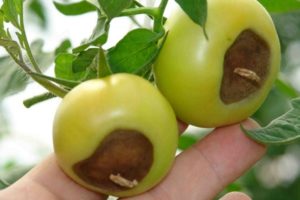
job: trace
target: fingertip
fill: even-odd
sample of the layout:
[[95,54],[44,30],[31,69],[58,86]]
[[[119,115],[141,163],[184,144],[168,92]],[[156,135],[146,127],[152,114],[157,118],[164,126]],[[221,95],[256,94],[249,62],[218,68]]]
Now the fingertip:
[[259,123],[253,119],[251,118],[249,118],[241,122],[241,125],[246,129],[250,129],[248,130],[252,129],[255,129],[260,127]]
[[[248,118],[248,119],[242,122],[241,123],[241,127],[242,125],[243,129],[247,130],[251,130],[256,129],[261,127],[258,122],[251,118]],[[243,135],[249,139],[249,140],[258,145],[261,147],[264,153],[266,152],[266,145],[262,144],[263,143],[258,143],[258,142],[252,139],[245,134],[243,132]],[[241,131],[243,131],[242,129]]]
[[[220,192],[224,189],[224,187],[235,180],[243,174],[257,162],[264,154],[264,147],[249,139],[242,131],[239,124],[236,124],[218,128],[214,130],[203,139],[188,149],[177,156],[174,166],[168,175],[160,185],[147,194],[152,196],[173,199],[183,199],[187,197],[194,197],[191,199],[212,199]],[[249,119],[242,122],[247,128],[254,128],[259,126],[254,121]],[[250,200],[244,196],[238,200]],[[224,196],[225,200],[232,197],[231,194],[228,196]],[[233,195],[235,197],[241,197],[241,195]],[[180,126],[180,121],[178,121],[178,126]],[[144,195],[140,197],[147,198]],[[183,127],[187,127],[183,123]]]
[[216,130],[221,129],[230,128],[235,127],[236,129],[239,125],[240,128],[240,126],[244,127],[244,128],[249,130],[258,128],[260,127],[259,123],[255,121],[255,120],[251,118],[248,118],[240,122],[233,124],[226,125],[224,126],[216,127]]
[[241,129],[240,124],[241,124],[247,129],[252,129],[260,126],[252,119],[248,119],[240,123],[218,128],[213,131],[197,145],[197,148],[201,150],[204,155],[209,159],[210,163],[214,163],[219,174],[222,176],[226,184],[233,181],[262,158],[266,151],[266,147],[249,138]]
[[259,143],[256,141],[247,136],[244,132],[243,129],[247,130],[251,130],[255,129],[260,128],[260,126],[258,122],[251,118],[249,118],[245,120],[238,123],[222,127],[220,127],[216,128],[213,132],[214,132],[217,134],[231,134],[237,136],[241,142],[246,142],[253,145],[252,146],[258,147],[259,148],[254,148],[261,152],[261,154],[264,154],[266,151],[266,146],[263,144]]
[[251,200],[251,198],[247,195],[245,193],[239,192],[231,192],[227,194],[221,198],[219,199],[222,200]]

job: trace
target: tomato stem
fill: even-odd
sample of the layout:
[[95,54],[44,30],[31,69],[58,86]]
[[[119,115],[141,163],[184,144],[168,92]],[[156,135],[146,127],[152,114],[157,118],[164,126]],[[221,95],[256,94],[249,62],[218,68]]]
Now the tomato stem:
[[50,92],[59,97],[63,98],[68,92],[68,91],[58,86],[43,78],[35,77],[31,76],[32,78],[33,79],[41,85]]
[[168,2],[168,0],[161,0],[161,1],[158,7],[142,7],[126,9],[119,15],[122,16],[130,16],[142,14],[146,14],[147,15],[154,20],[154,25],[153,30],[158,33],[163,32],[163,23],[164,19],[163,15]]
[[126,9],[119,15],[122,16],[131,16],[135,15],[144,14],[148,15],[150,17],[156,17],[156,15],[155,8],[143,7],[140,7],[136,8],[132,8]]
[[163,26],[164,17],[163,16],[165,10],[168,2],[168,0],[161,0],[161,1],[157,9],[157,14],[155,16],[154,22],[154,26],[153,30],[158,33],[164,31]]
[[51,93],[48,92],[40,95],[38,95],[33,97],[29,99],[23,101],[23,103],[26,108],[30,108],[32,106],[36,104],[52,98],[57,97]]

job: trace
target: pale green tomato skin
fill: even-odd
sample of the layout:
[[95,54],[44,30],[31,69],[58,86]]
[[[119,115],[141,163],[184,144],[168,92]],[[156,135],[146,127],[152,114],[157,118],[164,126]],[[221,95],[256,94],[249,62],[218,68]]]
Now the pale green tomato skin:
[[[176,113],[178,118],[190,124],[202,127],[216,127],[239,122],[253,114],[259,107],[265,99],[276,77],[279,70],[281,57],[279,40],[273,23],[271,18],[262,5],[256,0],[208,0],[208,15],[206,25],[206,30],[208,37],[208,41],[204,36],[202,28],[193,22],[183,11],[178,8],[168,20],[166,26],[168,35],[163,47],[154,66],[156,82],[158,87],[171,104]],[[269,46],[271,55],[269,70],[269,75],[260,89],[246,98],[238,102],[230,104],[224,104],[220,98],[220,89],[223,72],[223,63],[226,50],[231,46],[239,34],[245,29],[251,29],[262,38],[266,41]]]
[[[91,190],[106,194],[122,197],[135,195],[148,190],[158,183],[168,172],[174,160],[178,141],[178,130],[176,116],[170,105],[157,89],[147,81],[137,76],[126,74],[118,74],[102,79],[92,80],[84,82],[72,90],[65,96],[56,113],[53,128],[53,134],[54,148],[58,163],[65,173],[78,183],[86,187]],[[137,130],[143,133],[152,142],[154,149],[154,162],[149,172],[139,184],[135,188],[119,192],[110,192],[90,185],[80,179],[74,172],[71,167],[76,163],[89,157],[95,150],[103,138],[116,129],[122,129]]]

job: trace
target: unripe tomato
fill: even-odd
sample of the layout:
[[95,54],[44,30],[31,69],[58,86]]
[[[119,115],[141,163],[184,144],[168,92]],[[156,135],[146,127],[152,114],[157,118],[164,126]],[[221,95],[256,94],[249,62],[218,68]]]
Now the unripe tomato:
[[159,88],[172,105],[178,117],[185,122],[202,127],[213,127],[236,123],[252,115],[259,107],[266,97],[278,73],[281,59],[279,40],[274,25],[270,16],[263,6],[256,0],[208,0],[208,13],[206,25],[207,39],[202,28],[191,20],[180,8],[167,20],[166,27],[168,35],[154,67],[156,81]]
[[170,168],[175,157],[178,139],[178,130],[176,118],[174,112],[169,104],[156,88],[147,81],[135,75],[123,74],[117,74],[106,78],[87,81],[74,88],[65,96],[58,109],[55,118],[53,128],[54,136],[54,147],[58,163],[65,173],[78,183],[92,190],[106,194],[117,196],[129,196],[141,193],[149,189],[159,182],[166,174]]

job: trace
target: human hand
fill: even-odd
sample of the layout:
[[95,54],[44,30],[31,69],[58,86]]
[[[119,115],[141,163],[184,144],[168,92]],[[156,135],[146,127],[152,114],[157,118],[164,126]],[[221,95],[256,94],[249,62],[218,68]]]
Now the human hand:
[[[124,199],[122,200],[180,200],[184,199],[195,200],[209,200],[214,198],[230,183],[239,177],[254,164],[264,155],[266,148],[248,138],[241,130],[238,124],[215,129],[202,140],[187,150],[183,152],[177,157],[173,167],[169,174],[161,183],[151,190],[138,196]],[[51,156],[34,168],[22,178],[10,187],[0,192],[0,200],[30,200],[34,199],[49,200],[106,200],[106,196],[92,192],[78,185],[66,176],[61,170],[57,164],[54,155]],[[250,198],[244,194],[240,193],[231,193],[224,196],[221,200],[249,200]],[[251,120],[247,120],[242,123],[245,127],[249,129],[257,127],[257,124]],[[180,128],[182,132],[186,127],[181,125]]]

